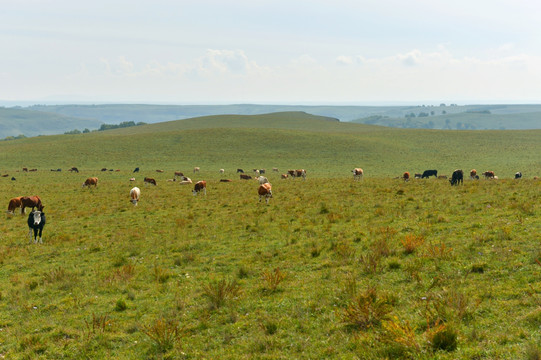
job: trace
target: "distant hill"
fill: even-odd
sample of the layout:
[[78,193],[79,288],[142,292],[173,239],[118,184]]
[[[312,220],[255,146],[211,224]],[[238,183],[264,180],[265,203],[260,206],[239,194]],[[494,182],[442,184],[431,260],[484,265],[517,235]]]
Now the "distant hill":
[[22,135],[29,137],[41,135],[50,135],[62,133],[69,130],[76,129],[84,130],[85,128],[92,129],[98,128],[103,123],[100,120],[69,116],[51,112],[34,111],[18,108],[0,108],[0,139]]
[[147,123],[156,123],[198,117],[221,115],[259,115],[286,112],[302,112],[335,119],[344,122],[353,122],[391,127],[441,129],[541,129],[541,105],[467,105],[463,106],[442,104],[438,106],[313,106],[240,104],[232,105],[162,105],[112,104],[110,105],[36,105],[25,107],[0,108],[0,139],[10,136],[17,136],[21,134],[28,136],[59,134],[76,129],[81,131],[85,129],[96,130],[103,124],[119,124],[124,122]]

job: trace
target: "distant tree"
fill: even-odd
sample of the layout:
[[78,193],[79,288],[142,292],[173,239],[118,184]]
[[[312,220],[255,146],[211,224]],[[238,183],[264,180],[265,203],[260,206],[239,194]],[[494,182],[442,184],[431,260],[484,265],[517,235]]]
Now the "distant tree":
[[86,127],[83,131],[83,133],[90,133],[90,130],[87,128]]
[[81,132],[81,131],[77,129],[73,129],[75,130],[67,131],[63,134],[73,135],[74,134],[80,134]]
[[420,112],[418,115],[418,117],[428,117],[429,115],[429,113],[424,112]]
[[435,127],[435,123],[431,120],[427,123],[427,128],[432,129]]
[[434,116],[435,115],[435,111],[431,111],[430,114],[432,116]]
[[445,103],[442,103],[438,106],[443,107],[447,106],[446,105]]
[[447,114],[447,113],[444,109],[442,112],[443,115]]

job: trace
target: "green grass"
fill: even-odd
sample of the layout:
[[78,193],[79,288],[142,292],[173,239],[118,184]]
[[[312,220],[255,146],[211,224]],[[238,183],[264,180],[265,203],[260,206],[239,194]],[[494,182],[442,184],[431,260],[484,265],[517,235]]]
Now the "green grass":
[[[152,131],[152,127],[81,136],[40,137],[2,146],[2,162],[18,181],[0,178],[0,200],[22,195],[41,195],[47,216],[42,245],[28,244],[25,216],[3,214],[0,226],[0,353],[7,358],[107,358],[130,359],[166,358],[253,359],[302,358],[524,359],[532,357],[541,338],[540,234],[541,182],[532,180],[465,181],[463,186],[451,187],[448,182],[431,179],[405,182],[385,175],[398,172],[414,150],[426,162],[430,156],[417,146],[405,147],[413,140],[428,144],[439,139],[455,149],[460,148],[438,132],[424,133],[363,126],[321,131],[315,123],[313,132],[263,128]],[[307,167],[308,180],[280,180],[278,173],[268,173],[274,194],[268,205],[258,202],[256,181],[241,181],[231,172],[238,167],[259,167]],[[470,133],[488,146],[522,134],[523,143],[514,156],[474,157],[508,174],[507,163],[519,163],[536,149],[533,133]],[[164,181],[176,170],[190,169],[197,164],[203,171],[189,177],[208,180],[207,195],[192,196],[192,187]],[[135,208],[127,196],[134,185],[141,187],[141,202]],[[354,165],[365,168],[365,180],[354,183],[349,171]],[[48,172],[48,167],[65,167],[79,166],[81,174]],[[99,176],[98,188],[82,189],[81,185],[88,176]],[[367,157],[354,163],[349,152],[356,143]],[[219,167],[230,166],[224,176],[234,178],[233,183],[220,183]],[[129,181],[134,165],[145,164],[135,183]],[[157,187],[142,185],[142,176],[155,175]],[[23,165],[40,168],[36,173],[15,172]],[[467,152],[440,150],[439,154],[466,156]],[[461,162],[464,158],[443,158],[437,163]],[[122,170],[103,173],[96,170],[104,166]],[[240,154],[224,146],[235,143]],[[281,151],[282,156],[268,160],[269,155]],[[312,143],[333,147],[334,152]],[[364,163],[381,164],[377,169]],[[170,172],[155,173],[157,167]],[[222,156],[217,147],[228,151]],[[395,152],[401,145],[404,154]]]

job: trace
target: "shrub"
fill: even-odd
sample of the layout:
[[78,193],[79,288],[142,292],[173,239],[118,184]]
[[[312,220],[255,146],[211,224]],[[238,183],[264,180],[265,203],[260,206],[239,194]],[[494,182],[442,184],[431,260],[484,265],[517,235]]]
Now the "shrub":
[[263,272],[262,277],[265,282],[266,286],[266,288],[272,292],[275,292],[279,284],[286,278],[286,274],[284,273],[277,267],[272,271],[267,271]]
[[412,254],[419,246],[423,244],[425,239],[422,235],[415,235],[407,234],[401,241],[404,249],[404,253],[408,254]]
[[349,325],[361,329],[366,329],[372,326],[380,324],[382,320],[386,319],[392,310],[392,305],[390,299],[386,296],[379,296],[375,288],[368,288],[365,292],[356,296],[341,313],[341,321]]
[[236,280],[227,280],[223,279],[219,281],[211,281],[207,284],[203,286],[203,290],[204,296],[208,298],[210,307],[212,309],[217,309],[224,305],[226,301],[234,298],[240,295],[241,290],[239,285],[237,284]]
[[457,333],[450,325],[446,325],[442,324],[434,329],[428,334],[429,340],[433,349],[436,350],[452,351],[456,350],[457,346]]
[[181,330],[177,321],[171,320],[167,320],[167,321],[162,318],[157,320],[151,325],[143,326],[142,331],[145,334],[152,340],[157,347],[159,352],[165,352],[169,350],[175,346],[180,340]]

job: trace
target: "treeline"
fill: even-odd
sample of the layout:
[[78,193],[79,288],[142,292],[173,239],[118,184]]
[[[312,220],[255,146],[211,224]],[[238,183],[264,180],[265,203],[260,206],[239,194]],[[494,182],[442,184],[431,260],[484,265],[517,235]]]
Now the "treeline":
[[[139,122],[135,123],[134,121],[127,121],[117,124],[102,124],[99,129],[92,131],[103,131],[121,128],[131,127],[136,126],[144,125],[148,124],[144,122]],[[90,130],[85,128],[83,131],[76,129],[69,131],[68,131],[63,134],[76,134],[87,133],[91,132]]]

